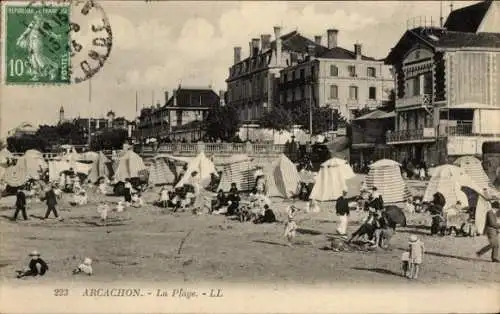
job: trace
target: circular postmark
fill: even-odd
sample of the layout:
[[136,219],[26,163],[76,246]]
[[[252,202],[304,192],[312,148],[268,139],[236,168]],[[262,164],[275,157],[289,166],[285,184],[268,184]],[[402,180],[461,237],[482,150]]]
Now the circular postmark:
[[94,0],[72,0],[46,1],[32,1],[28,4],[23,6],[7,6],[7,42],[6,69],[8,83],[79,83],[87,80],[94,76],[103,67],[111,52],[113,36],[108,18],[102,7]]

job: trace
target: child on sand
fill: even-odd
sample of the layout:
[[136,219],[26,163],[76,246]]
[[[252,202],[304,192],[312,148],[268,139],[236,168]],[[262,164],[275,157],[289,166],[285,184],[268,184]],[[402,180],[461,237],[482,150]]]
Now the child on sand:
[[409,273],[409,254],[411,254],[407,251],[405,252],[403,252],[401,258],[401,266],[402,276],[404,277],[408,277]]
[[20,270],[16,271],[17,273],[17,278],[21,278],[27,276],[39,276],[37,275],[43,276],[48,270],[48,266],[46,262],[40,258],[40,253],[35,250],[28,255],[31,257],[28,267],[21,271]]
[[97,210],[100,215],[101,221],[103,221],[105,224],[107,220],[108,210],[109,212],[109,207],[107,203],[105,202],[101,202]]
[[284,235],[287,239],[289,243],[288,242],[289,247],[293,245],[293,240],[295,239],[296,233],[297,225],[294,218],[295,218],[296,213],[301,210],[293,205],[290,205],[287,210],[288,218],[287,222],[285,226]]
[[408,249],[409,257],[409,264],[408,279],[417,279],[418,277],[420,265],[422,264],[424,253],[424,243],[420,241],[416,235],[411,235],[409,243],[409,251]]
[[76,269],[74,269],[72,273],[75,275],[76,274],[84,274],[89,275],[89,276],[93,274],[92,266],[92,261],[90,258],[86,257],[83,262],[83,263],[79,265]]

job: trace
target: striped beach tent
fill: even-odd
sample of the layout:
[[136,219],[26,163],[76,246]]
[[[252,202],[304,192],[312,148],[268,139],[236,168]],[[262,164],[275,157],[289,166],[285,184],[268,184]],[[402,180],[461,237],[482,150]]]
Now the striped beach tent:
[[148,167],[149,175],[149,184],[153,185],[170,184],[174,183],[177,175],[176,167],[172,161],[165,158],[154,158],[151,162],[150,166]]
[[464,156],[457,159],[453,164],[463,169],[466,174],[476,183],[483,189],[493,190],[489,179],[486,173],[483,168],[482,164],[480,160],[472,156]]
[[382,196],[385,203],[395,203],[405,201],[411,196],[408,188],[401,174],[400,164],[392,160],[387,159],[383,159],[369,165],[369,172],[366,178],[366,184],[369,189],[376,187],[378,191]]
[[296,166],[292,161],[283,154],[278,159],[264,168],[264,174],[267,180],[268,196],[273,197],[278,197],[289,198],[295,195],[297,192],[300,179]]
[[342,194],[343,191],[347,191],[349,197],[359,194],[359,187],[352,183],[356,176],[349,164],[345,160],[337,158],[332,158],[321,164],[319,173],[316,177],[314,186],[311,192],[310,199],[318,201],[329,201],[338,199]]
[[112,161],[108,157],[107,158],[101,150],[99,153],[91,152],[84,153],[81,157],[86,161],[91,161],[91,168],[88,177],[92,182],[96,182],[102,177],[109,177],[112,171]]
[[220,182],[217,190],[229,191],[231,187],[231,183],[235,183],[239,191],[245,192],[250,191],[254,188],[255,182],[254,174],[255,168],[252,164],[252,159],[246,155],[232,155],[226,163],[222,164],[222,173]]

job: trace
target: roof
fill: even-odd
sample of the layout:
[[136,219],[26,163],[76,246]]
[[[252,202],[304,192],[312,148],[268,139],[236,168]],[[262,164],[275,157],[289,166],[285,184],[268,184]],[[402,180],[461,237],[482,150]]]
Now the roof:
[[452,11],[448,17],[444,26],[447,30],[461,32],[466,32],[475,33],[478,29],[486,14],[490,7],[493,2],[492,0],[488,0],[486,1],[482,1],[473,5],[462,8]]
[[[220,104],[220,99],[218,95],[212,89],[194,88],[183,87],[176,90],[174,95],[167,102],[164,107],[172,107],[176,106],[181,107],[214,107]],[[174,97],[176,97],[176,101],[174,104]]]
[[394,118],[395,116],[395,112],[393,111],[388,113],[380,110],[376,110],[374,111],[369,113],[355,119],[353,119],[357,121],[362,120],[374,120],[383,119]]
[[[336,48],[328,49],[316,57],[320,58],[339,59],[356,59],[356,55],[355,52],[339,47],[334,47]],[[362,60],[372,61],[376,61],[376,59],[362,55]]]
[[414,29],[406,31],[395,46],[391,50],[389,54],[385,59],[386,63],[392,64],[399,61],[405,56],[407,52],[414,48],[418,44],[434,50],[469,48],[500,49],[500,33],[480,33],[458,32],[446,30],[441,28],[423,27],[419,27]]
[[[318,44],[311,40],[303,36],[297,31],[293,31],[280,37],[282,41],[282,50],[297,52],[308,53],[308,46],[311,45],[316,46],[317,52],[322,53],[329,49]],[[275,49],[276,45],[276,41],[271,41],[271,49]]]

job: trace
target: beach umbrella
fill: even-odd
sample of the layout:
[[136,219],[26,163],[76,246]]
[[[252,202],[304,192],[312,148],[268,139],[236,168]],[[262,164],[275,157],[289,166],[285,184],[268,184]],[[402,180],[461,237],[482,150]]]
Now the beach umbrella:
[[402,226],[406,226],[406,217],[402,209],[398,207],[393,205],[390,205],[386,207],[385,213],[388,219],[389,219],[396,224]]

